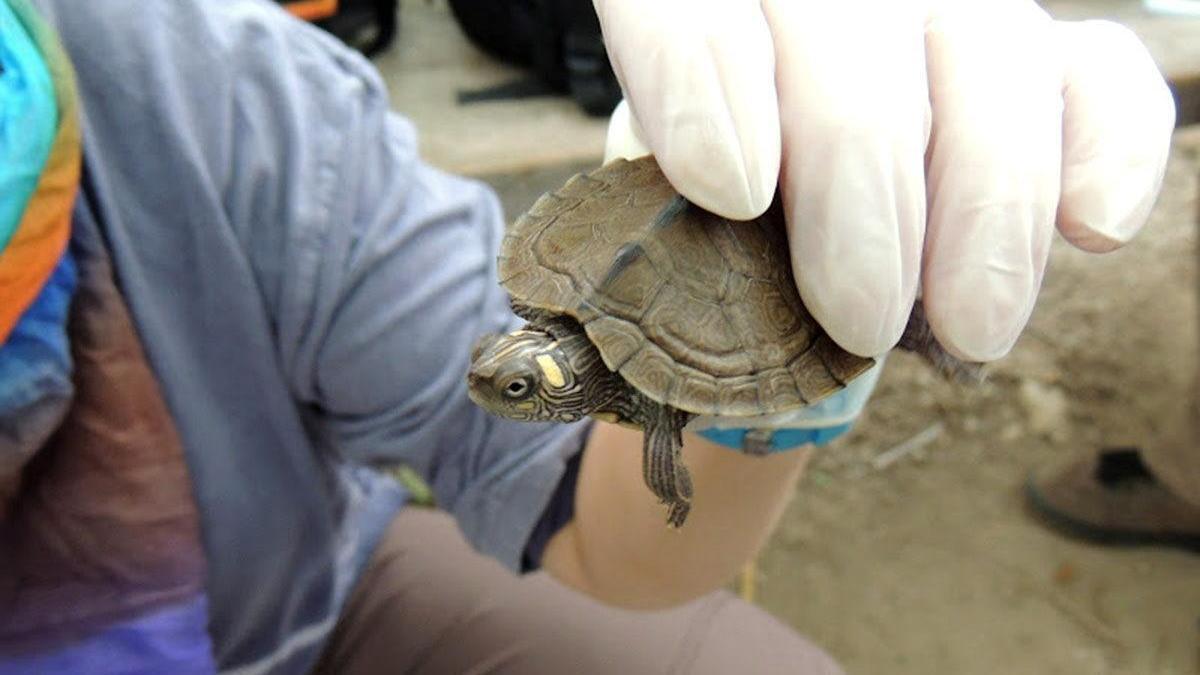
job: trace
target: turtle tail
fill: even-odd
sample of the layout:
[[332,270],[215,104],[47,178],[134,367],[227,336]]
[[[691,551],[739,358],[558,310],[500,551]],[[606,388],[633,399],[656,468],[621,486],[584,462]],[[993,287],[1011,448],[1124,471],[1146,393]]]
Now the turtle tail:
[[918,354],[927,360],[941,375],[954,382],[969,384],[977,384],[985,380],[986,371],[983,363],[966,361],[952,355],[945,350],[935,337],[927,319],[922,303],[919,298],[915,304],[903,334],[897,346],[900,349]]

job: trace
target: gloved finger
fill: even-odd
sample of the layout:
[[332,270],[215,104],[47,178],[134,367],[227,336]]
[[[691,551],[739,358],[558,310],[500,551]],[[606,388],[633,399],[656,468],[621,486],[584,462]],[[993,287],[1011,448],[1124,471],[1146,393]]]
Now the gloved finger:
[[607,163],[619,157],[630,160],[651,154],[649,148],[643,139],[643,134],[638,130],[636,121],[632,116],[627,101],[622,100],[616,107],[611,115],[607,129],[606,141],[603,161]]
[[944,3],[935,10],[926,29],[927,54],[934,125],[928,159],[929,208],[922,280],[925,306],[933,332],[949,353],[972,362],[995,360],[1009,351],[1029,318],[1041,281],[1049,250],[1060,186],[1062,110],[1060,59],[1053,47],[1050,18],[1029,1],[965,0]]
[[752,0],[594,0],[612,65],[645,141],[674,187],[690,200],[711,211],[735,219],[749,219],[761,214],[773,200],[779,172],[779,125],[774,83],[774,61],[770,34],[758,3]]
[[904,330],[918,284],[925,215],[924,156],[930,123],[924,60],[923,17],[905,3],[869,0],[839,2],[767,0],[764,5],[775,41],[783,143],[783,192],[796,280],[805,304],[834,340],[849,352],[874,357],[894,346]]
[[1058,211],[1058,229],[1064,237],[1078,247],[1091,252],[1107,252],[1126,244],[1145,224],[1163,182],[1175,119],[1175,109],[1172,95],[1146,48],[1128,28],[1109,22],[1055,23],[1055,36],[1062,43],[1065,60],[1064,150],[1061,198]]

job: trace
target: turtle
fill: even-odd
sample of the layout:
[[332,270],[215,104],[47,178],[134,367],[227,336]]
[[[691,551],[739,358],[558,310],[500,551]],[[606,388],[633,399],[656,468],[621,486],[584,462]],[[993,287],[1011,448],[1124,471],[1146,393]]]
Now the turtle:
[[[498,279],[523,325],[512,333],[483,335],[473,344],[467,382],[469,398],[489,413],[516,420],[569,423],[589,417],[639,429],[643,432],[643,471],[645,483],[667,508],[667,526],[678,529],[687,520],[693,496],[692,480],[681,456],[683,428],[698,415],[737,418],[783,413],[822,401],[871,368],[877,360],[848,352],[831,339],[806,308],[795,285],[780,197],[757,219],[736,222],[706,210],[677,193],[652,155],[634,160],[618,159],[573,177],[559,189],[543,195],[505,231],[497,261]],[[981,364],[960,361],[938,345],[918,301],[898,347],[921,354],[950,380],[981,380]],[[752,434],[744,449],[756,455],[766,449]]]

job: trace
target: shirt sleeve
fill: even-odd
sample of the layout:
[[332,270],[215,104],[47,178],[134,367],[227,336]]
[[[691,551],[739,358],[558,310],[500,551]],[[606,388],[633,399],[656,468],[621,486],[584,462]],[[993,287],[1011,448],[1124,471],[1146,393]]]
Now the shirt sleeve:
[[270,2],[219,2],[195,13],[220,52],[208,71],[192,75],[233,84],[206,104],[225,120],[204,156],[221,178],[219,189],[269,315],[281,369],[323,446],[346,461],[368,464],[403,462],[419,472],[432,486],[440,506],[453,514],[470,541],[480,550],[518,570],[535,524],[543,518],[571,457],[580,451],[589,424],[562,425],[519,423],[490,416],[469,401],[464,380],[472,344],[482,333],[508,330],[518,325],[497,279],[496,257],[505,225],[497,198],[485,184],[441,172],[420,159],[413,125],[391,111],[384,81],[367,60],[316,28],[290,17]]
[[[482,185],[447,176],[415,162],[366,196],[356,223],[368,223],[333,285],[315,289],[312,305],[329,308],[302,337],[309,354],[303,354],[297,382],[317,408],[321,428],[342,455],[361,462],[404,461],[429,480],[440,505],[453,513],[469,540],[515,568],[564,474],[568,459],[580,450],[588,426],[520,423],[491,416],[473,404],[466,395],[465,376],[472,344],[481,333],[511,330],[518,325],[497,282],[495,262],[503,221],[494,195]],[[362,178],[364,183],[386,178],[396,165],[384,161],[376,176]]]

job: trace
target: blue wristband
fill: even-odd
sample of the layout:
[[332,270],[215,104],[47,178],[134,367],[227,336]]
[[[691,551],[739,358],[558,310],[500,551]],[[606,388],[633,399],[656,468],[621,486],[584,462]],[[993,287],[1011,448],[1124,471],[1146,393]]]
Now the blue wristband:
[[[807,445],[823,446],[846,433],[852,428],[851,422],[842,425],[809,429],[799,428],[780,429],[772,431],[762,430],[769,435],[769,439],[754,439],[753,444],[770,453],[786,451]],[[728,429],[710,428],[696,432],[701,436],[717,444],[740,450],[747,450],[746,435],[758,430],[740,428]]]

